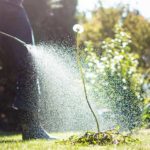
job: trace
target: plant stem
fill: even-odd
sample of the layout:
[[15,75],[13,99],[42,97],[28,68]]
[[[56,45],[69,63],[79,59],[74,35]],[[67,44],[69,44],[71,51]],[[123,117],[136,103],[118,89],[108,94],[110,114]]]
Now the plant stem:
[[82,67],[80,60],[79,47],[78,36],[78,32],[76,36],[76,40],[77,44],[76,42],[76,48],[77,52],[76,53],[77,63],[80,73],[80,74],[82,81],[84,90],[85,98],[87,103],[94,118],[96,123],[98,133],[99,131],[100,133],[100,128],[98,120],[94,111],[90,103],[88,98],[86,86],[85,81],[84,75]]

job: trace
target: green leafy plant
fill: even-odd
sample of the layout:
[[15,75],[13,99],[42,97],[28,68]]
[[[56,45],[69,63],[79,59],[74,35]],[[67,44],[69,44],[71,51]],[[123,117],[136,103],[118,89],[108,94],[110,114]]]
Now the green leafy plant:
[[142,117],[143,121],[148,129],[149,127],[150,129],[150,104],[147,104],[144,108],[144,109]]
[[123,31],[122,27],[118,24],[115,28],[115,34],[114,38],[106,38],[102,43],[99,49],[99,52],[95,51],[93,47],[94,43],[90,42],[86,42],[86,46],[84,55],[86,66],[85,64],[86,79],[90,86],[97,96],[97,103],[110,109],[112,111],[106,117],[106,119],[114,113],[116,122],[120,125],[121,129],[126,129],[131,130],[141,124],[141,117],[143,106],[142,88],[143,80],[142,76],[138,69],[138,60],[139,56],[136,54],[131,52],[130,49],[131,38],[129,33]]

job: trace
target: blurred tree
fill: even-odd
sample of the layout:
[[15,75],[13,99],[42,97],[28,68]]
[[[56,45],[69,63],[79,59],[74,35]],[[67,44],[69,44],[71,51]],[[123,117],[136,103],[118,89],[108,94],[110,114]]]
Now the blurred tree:
[[76,22],[75,17],[76,10],[77,0],[26,0],[24,3],[24,5],[27,11],[35,33],[36,41],[38,42],[43,41],[48,42],[46,41],[59,42],[63,42],[69,45],[72,45],[74,42],[75,41],[74,36],[72,29],[72,27],[75,23]]
[[[94,42],[94,47],[98,50],[101,43],[105,38],[109,37],[113,37],[114,35],[114,30],[113,32],[114,26],[119,22],[117,21],[121,18],[122,10],[120,9],[116,9],[112,8],[104,9],[99,8],[99,9],[93,11],[92,13],[92,17],[89,19],[90,18],[85,18],[83,24],[85,30],[84,34],[82,34],[79,41],[83,44],[85,40],[86,41],[90,41]],[[83,20],[79,21],[82,22],[82,21]]]
[[79,40],[81,45],[84,45],[85,40],[86,41],[91,41],[94,43],[94,47],[97,51],[101,53],[99,47],[101,45],[101,41],[108,37],[114,37],[114,26],[119,22],[123,24],[123,28],[130,32],[131,34],[132,40],[131,47],[131,51],[139,54],[140,56],[139,61],[140,59],[140,66],[147,68],[150,66],[150,22],[147,20],[136,11],[132,12],[131,13],[128,9],[125,11],[124,7],[114,8],[101,8],[101,7],[92,12],[92,16],[90,19],[85,17],[82,15],[80,22],[84,19],[83,24],[85,30],[84,34],[82,34]]
[[124,21],[124,28],[128,30],[131,34],[132,40],[133,41],[131,45],[132,51],[136,52],[137,53],[141,56],[140,59],[141,65],[144,67],[149,68],[150,66],[150,22],[147,20],[142,16],[137,14],[138,13],[133,12],[129,12],[129,13]]

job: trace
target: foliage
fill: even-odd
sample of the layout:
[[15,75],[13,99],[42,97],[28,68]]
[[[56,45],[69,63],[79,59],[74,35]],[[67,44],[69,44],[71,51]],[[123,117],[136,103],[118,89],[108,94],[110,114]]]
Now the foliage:
[[145,126],[149,128],[150,128],[150,69],[148,69],[146,73],[145,71],[144,79],[144,83],[143,88],[144,92],[145,90],[144,95],[145,99],[144,100],[144,108],[142,117],[144,125]]
[[[91,41],[95,44],[93,45],[95,50],[99,49],[100,44],[105,38],[109,37],[113,38],[115,34],[114,32],[114,28],[117,22],[122,22],[123,26],[123,28],[131,33],[132,43],[130,43],[131,45],[131,51],[137,53],[140,57],[139,56],[140,63],[139,65],[145,68],[148,68],[150,64],[150,22],[147,20],[142,16],[141,15],[134,12],[124,12],[124,7],[112,8],[103,8],[103,10],[100,6],[99,8],[95,10],[92,12],[92,16],[90,19],[85,17],[84,20],[82,15],[80,22],[83,20],[83,25],[85,29],[85,34],[83,34],[80,38],[80,44],[84,46],[84,41]],[[126,13],[126,16],[123,15]]]
[[[130,32],[130,34],[132,42],[129,43],[130,47],[130,49],[129,53],[134,53],[134,57],[136,53],[137,54],[136,58],[139,62],[137,65],[135,62],[135,65],[140,66],[140,72],[142,72],[143,76],[150,76],[150,72],[148,72],[150,65],[150,22],[136,11],[129,11],[129,9],[123,9],[126,7],[110,8],[104,8],[100,7],[96,9],[92,12],[92,16],[91,18],[87,18],[82,15],[80,22],[83,22],[83,25],[85,29],[85,34],[81,35],[79,39],[80,43],[81,46],[86,47],[87,47],[87,45],[85,41],[91,41],[92,45],[88,43],[89,49],[94,49],[94,53],[93,55],[91,51],[91,58],[95,59],[94,57],[98,58],[101,57],[101,53],[105,50],[101,48],[101,43],[105,38],[109,37],[114,38],[115,34],[114,29],[116,23],[121,22],[122,26],[125,31]],[[136,79],[138,78],[139,80],[138,74],[134,74],[131,78],[132,78],[132,83],[128,82],[129,86],[133,88],[133,83],[137,85],[136,87],[138,88],[138,83]],[[149,116],[149,115],[148,111],[144,109],[143,117],[143,120],[148,120],[144,118]],[[149,87],[150,82],[149,78],[144,81],[144,87]],[[145,93],[144,97],[145,101],[149,99],[149,95]],[[122,84],[124,88],[129,87],[122,83],[126,81],[125,80],[117,84]],[[116,80],[114,77],[115,82],[121,81],[116,75]],[[143,87],[143,92],[149,91],[148,89],[144,88]],[[149,101],[148,103],[144,103],[146,109],[149,104]],[[96,87],[96,93],[97,94],[100,88]],[[126,72],[127,68],[124,70],[124,64],[122,67],[124,71],[125,74]],[[117,96],[117,92],[116,95],[116,99],[121,99]],[[136,93],[137,98],[141,96]],[[91,78],[90,82],[94,82],[93,78],[92,80]],[[92,74],[89,75],[94,76],[96,75],[91,73]],[[107,90],[107,86],[105,84],[106,88]],[[114,87],[113,89],[112,87],[112,93],[113,91]],[[127,65],[130,67],[130,64]],[[109,71],[106,73],[109,74]],[[111,80],[112,76],[109,79]],[[133,69],[135,68],[137,67],[133,67]],[[104,80],[107,80],[108,78],[107,78]],[[120,88],[117,89],[121,90]],[[122,79],[124,79],[123,76]],[[134,89],[131,90],[134,91]],[[140,91],[140,89],[137,90]],[[117,54],[117,49],[116,52]],[[100,63],[99,66],[100,68]]]
[[76,144],[87,145],[85,146],[92,145],[99,145],[103,146],[115,144],[115,145],[124,144],[129,144],[139,142],[139,140],[134,138],[129,135],[125,135],[121,134],[116,130],[108,130],[110,131],[96,133],[94,132],[87,132],[82,136],[81,137],[79,136],[74,135],[72,136],[67,140],[62,141],[59,143],[65,143],[63,144],[70,143],[74,145]]
[[[150,128],[150,98],[148,95],[147,97],[149,98],[145,99],[144,104],[145,102],[145,105],[142,116],[143,121],[143,125],[148,128]],[[149,93],[149,90],[148,91]]]
[[115,38],[108,38],[102,42],[101,48],[102,52],[101,56],[97,55],[97,54],[94,50],[92,42],[88,43],[85,49],[86,56],[85,57],[86,64],[85,71],[86,78],[90,86],[97,96],[97,101],[101,106],[101,104],[112,111],[109,115],[113,116],[111,114],[114,113],[116,121],[121,127],[121,129],[127,129],[131,130],[136,127],[140,125],[141,120],[142,106],[143,101],[142,94],[142,82],[143,84],[142,75],[138,71],[138,55],[130,52],[129,44],[131,43],[131,39],[129,34],[123,31],[123,30],[120,26],[116,26],[115,34]]
[[93,11],[92,13],[92,17],[91,19],[87,19],[83,17],[82,18],[81,22],[83,22],[84,30],[85,28],[85,33],[82,35],[81,35],[79,40],[81,45],[84,45],[84,41],[92,41],[94,43],[94,47],[95,49],[98,48],[99,50],[100,42],[102,41],[107,37],[113,37],[114,33],[113,29],[115,25],[118,21],[120,18],[122,11],[121,9],[107,8],[109,9],[100,9],[100,8],[98,9]]
[[142,119],[143,117],[143,120],[148,128],[150,128],[150,104],[147,104],[144,109]]
[[124,21],[124,28],[128,30],[131,34],[132,40],[131,47],[132,51],[133,51],[139,54],[140,56],[140,61],[142,66],[148,68],[150,65],[150,42],[149,44],[150,38],[150,22],[144,18],[144,17],[140,15],[136,15],[134,12],[130,12],[127,16],[125,20]]

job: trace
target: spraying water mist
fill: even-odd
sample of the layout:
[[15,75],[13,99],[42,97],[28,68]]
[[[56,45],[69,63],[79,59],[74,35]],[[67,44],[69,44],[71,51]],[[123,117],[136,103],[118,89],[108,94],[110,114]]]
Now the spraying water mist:
[[[32,59],[36,72],[32,72],[35,73],[38,79],[37,82],[39,102],[39,109],[40,119],[44,126],[50,131],[77,131],[92,130],[96,129],[94,118],[92,113],[90,112],[89,105],[85,100],[85,92],[83,88],[82,81],[78,72],[78,67],[77,69],[75,54],[73,54],[73,48],[68,48],[64,46],[59,46],[55,44],[43,44],[36,46],[27,45],[23,42],[16,38],[11,36],[4,33],[0,33],[13,39],[22,44],[26,47],[32,56]],[[103,117],[103,113],[111,111],[106,108],[105,109],[103,105],[99,107],[93,106],[94,99],[99,99],[105,103],[105,100],[102,95],[97,98],[93,92],[88,90],[88,97],[92,103],[92,107],[91,108],[95,110],[97,108],[98,116],[96,113],[97,118],[100,123],[101,130],[106,130],[112,128],[117,124],[116,122],[112,123],[112,111],[110,117],[108,113],[107,119]],[[31,93],[35,96],[34,90]]]
[[[53,131],[57,131],[84,130],[93,129],[93,120],[86,103],[84,100],[84,92],[82,89],[82,84],[79,77],[78,72],[76,68],[76,62],[75,58],[68,54],[73,50],[69,48],[62,46],[60,47],[56,45],[50,45],[42,44],[38,46],[34,46],[28,45],[22,41],[17,38],[2,32],[0,32],[3,35],[12,39],[26,47],[27,47],[33,58],[33,61],[37,76],[38,77],[37,84],[39,91],[39,109],[42,122],[44,121],[44,125],[46,125],[49,130]],[[36,94],[32,92],[33,95]],[[64,52],[67,50],[67,53]]]
[[90,130],[94,128],[95,126],[93,118],[90,112],[87,104],[84,98],[84,93],[77,69],[76,68],[76,62],[75,58],[68,54],[73,50],[69,49],[65,52],[67,48],[59,47],[56,45],[46,45],[42,44],[35,47],[29,47],[29,50],[33,57],[33,59],[37,73],[38,79],[38,83],[40,94],[39,110],[41,115],[41,120],[44,121],[45,126],[51,131],[61,131]]

